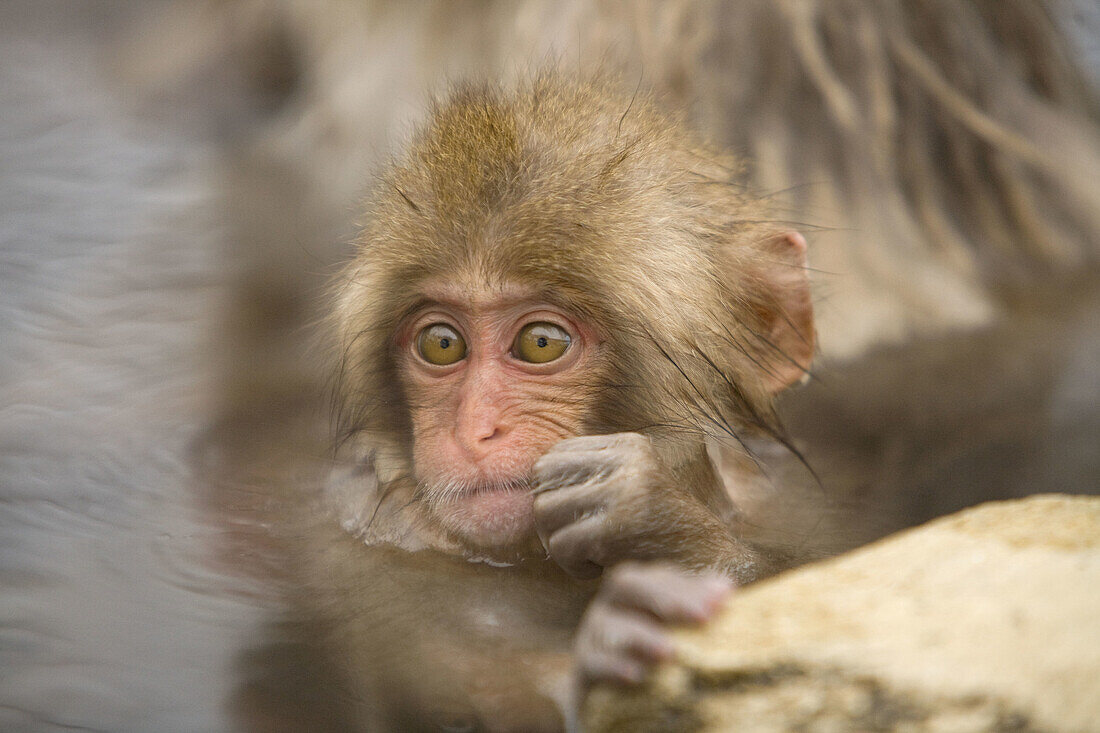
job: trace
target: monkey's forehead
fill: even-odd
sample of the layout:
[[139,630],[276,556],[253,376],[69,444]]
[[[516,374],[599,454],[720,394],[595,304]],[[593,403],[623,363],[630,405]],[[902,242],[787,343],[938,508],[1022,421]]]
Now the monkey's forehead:
[[582,224],[636,212],[645,201],[638,200],[633,207],[625,199],[654,199],[670,195],[725,199],[739,194],[735,188],[716,196],[695,185],[701,181],[728,181],[739,169],[731,158],[704,144],[676,118],[667,114],[634,85],[624,95],[613,81],[601,78],[581,80],[544,75],[510,94],[491,87],[463,87],[434,107],[431,117],[416,135],[405,158],[396,164],[377,193],[379,198],[412,211],[460,222],[518,201],[533,201],[542,210],[565,210],[571,219]]
[[472,274],[467,272],[451,277],[440,277],[430,278],[418,284],[415,289],[419,297],[426,301],[473,310],[482,310],[490,308],[507,308],[520,306],[535,300],[544,300],[547,295],[553,296],[546,290],[532,290],[531,286],[505,277],[495,277],[483,274]]

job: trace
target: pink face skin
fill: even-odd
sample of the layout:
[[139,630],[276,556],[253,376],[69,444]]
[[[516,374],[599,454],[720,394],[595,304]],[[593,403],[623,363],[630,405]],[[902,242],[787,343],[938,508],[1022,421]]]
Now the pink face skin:
[[[523,288],[513,287],[496,290],[451,287],[428,288],[427,303],[410,316],[398,332],[396,344],[413,423],[415,475],[431,518],[451,537],[471,550],[500,558],[513,557],[536,543],[528,478],[535,461],[559,440],[579,434],[584,419],[585,383],[590,384],[598,346],[595,331],[560,307],[525,297]],[[513,347],[519,330],[537,321],[553,324],[570,335],[570,345],[558,359],[538,364],[519,359]],[[450,365],[431,364],[420,353],[417,339],[423,328],[444,323],[465,338],[466,357]],[[481,296],[471,300],[469,292],[482,292]]]

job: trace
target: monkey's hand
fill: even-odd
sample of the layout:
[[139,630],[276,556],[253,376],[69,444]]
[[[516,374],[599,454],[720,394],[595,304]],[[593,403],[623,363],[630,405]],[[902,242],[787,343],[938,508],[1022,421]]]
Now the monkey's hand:
[[757,554],[734,538],[729,528],[689,491],[678,485],[661,464],[649,439],[637,433],[622,433],[610,435],[573,437],[557,444],[534,465],[534,519],[539,538],[552,559],[575,578],[591,578],[622,560],[670,560],[690,570],[714,569],[740,581],[752,580],[757,564]]
[[668,563],[624,563],[608,573],[598,593],[587,608],[575,638],[575,663],[576,677],[581,693],[595,682],[634,684],[641,682],[650,666],[673,657],[674,649],[666,628],[670,624],[702,623],[710,618],[733,587],[729,580],[716,574],[691,575]]

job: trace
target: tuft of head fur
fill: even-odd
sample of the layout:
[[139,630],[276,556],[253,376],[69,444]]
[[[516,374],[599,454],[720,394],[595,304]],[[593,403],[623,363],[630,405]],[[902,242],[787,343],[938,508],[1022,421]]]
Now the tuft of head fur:
[[624,94],[608,79],[577,80],[546,74],[511,93],[489,85],[462,86],[433,106],[428,124],[415,136],[406,155],[382,175],[371,197],[356,256],[340,280],[336,313],[340,352],[340,428],[345,435],[363,432],[401,444],[409,429],[394,367],[392,337],[403,317],[419,304],[418,283],[438,278],[485,290],[515,282],[597,324],[610,367],[589,427],[592,432],[643,431],[667,445],[694,445],[707,435],[737,436],[745,428],[779,435],[770,395],[760,375],[784,358],[767,339],[767,315],[780,310],[767,244],[774,233],[763,204],[737,183],[738,162],[704,144],[646,93]]

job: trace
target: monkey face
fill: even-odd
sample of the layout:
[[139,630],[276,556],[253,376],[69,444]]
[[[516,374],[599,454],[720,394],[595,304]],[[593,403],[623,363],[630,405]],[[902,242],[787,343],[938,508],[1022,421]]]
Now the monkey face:
[[731,167],[655,106],[633,97],[609,103],[597,88],[536,84],[511,101],[491,89],[468,89],[437,110],[402,162],[383,175],[368,209],[359,249],[341,284],[337,309],[340,433],[381,448],[373,453],[387,484],[382,493],[419,522],[414,531],[449,549],[456,543],[483,556],[511,557],[532,538],[532,501],[526,488],[534,463],[554,445],[572,436],[643,432],[661,464],[676,470],[696,459],[707,437],[739,436],[741,430],[781,437],[772,403],[773,395],[803,374],[813,348],[811,308],[805,270],[805,243],[796,234],[775,232],[755,201],[729,182]]
[[[531,288],[504,286],[479,289],[427,287],[420,305],[404,321],[395,340],[399,372],[409,404],[413,439],[413,471],[421,499],[431,519],[461,544],[479,552],[512,554],[535,541],[529,478],[535,461],[561,439],[582,434],[588,414],[588,386],[599,378],[599,340],[594,330],[564,307],[528,297]],[[468,293],[481,293],[474,300]]]

